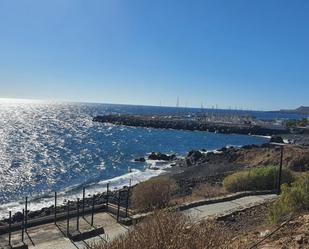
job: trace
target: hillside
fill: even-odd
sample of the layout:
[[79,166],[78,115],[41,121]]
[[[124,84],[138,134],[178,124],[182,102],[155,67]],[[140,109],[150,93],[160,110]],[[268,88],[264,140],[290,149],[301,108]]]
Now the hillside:
[[293,110],[280,110],[280,112],[288,113],[292,113],[299,114],[309,115],[309,107],[303,106],[301,106]]

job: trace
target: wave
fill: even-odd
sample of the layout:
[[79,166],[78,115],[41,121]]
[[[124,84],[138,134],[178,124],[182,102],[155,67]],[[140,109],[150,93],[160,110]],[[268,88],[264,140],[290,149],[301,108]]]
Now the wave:
[[[86,189],[86,196],[93,196],[91,195],[102,193],[106,191],[107,185],[109,182],[110,190],[117,190],[129,185],[133,186],[139,183],[147,180],[153,177],[167,173],[166,168],[170,168],[170,164],[164,163],[162,161],[146,160],[146,165],[152,165],[143,170],[132,169],[129,173],[109,179],[85,185],[77,185],[66,188],[61,191],[57,192],[57,199],[58,205],[64,204],[68,200],[74,201],[78,198],[82,198],[82,190],[84,186]],[[28,210],[32,211],[36,211],[54,205],[54,193],[49,192],[38,196],[32,197],[28,199]],[[25,205],[25,201],[16,201],[0,205],[0,217],[3,219],[8,217],[9,210],[10,212],[11,210],[13,214],[17,212],[21,212]]]
[[[164,173],[166,167],[171,167],[164,162],[156,162],[148,160],[143,164],[136,164],[130,160],[151,151],[160,151],[166,154],[171,153],[184,156],[189,150],[203,148],[209,150],[219,148],[228,144],[242,145],[249,144],[263,144],[267,139],[251,136],[215,134],[204,132],[197,132],[118,126],[108,124],[104,125],[92,122],[92,117],[109,113],[156,113],[157,109],[152,107],[148,111],[140,107],[91,104],[63,103],[58,104],[48,103],[0,103],[0,127],[3,127],[0,136],[0,216],[6,216],[9,210],[14,212],[22,210],[24,203],[20,198],[26,196],[37,195],[30,199],[30,209],[34,210],[50,206],[54,204],[52,189],[63,189],[58,193],[59,201],[80,197],[84,186],[87,186],[87,194],[105,191],[107,181],[111,182],[111,188],[119,188],[124,185],[128,185],[130,180],[134,184],[156,175]],[[123,172],[127,172],[127,168],[138,168],[130,173],[120,176]],[[111,175],[119,176],[108,180],[102,180]]]

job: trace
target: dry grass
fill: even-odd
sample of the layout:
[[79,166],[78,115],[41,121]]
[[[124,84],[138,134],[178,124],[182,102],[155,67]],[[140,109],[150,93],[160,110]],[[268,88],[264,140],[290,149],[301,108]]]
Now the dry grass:
[[225,188],[220,185],[214,185],[207,183],[203,183],[205,184],[201,184],[197,187],[192,190],[192,194],[179,197],[180,196],[172,197],[170,203],[171,205],[175,205],[184,203],[197,201],[221,196],[225,195],[229,193]]
[[[93,247],[95,249],[161,249],[198,249],[229,248],[230,242],[233,237],[217,225],[215,223],[209,222],[201,224],[193,224],[191,220],[185,215],[178,213],[173,213],[161,211],[156,213],[152,217],[145,220],[136,226],[125,235],[109,243],[104,243],[98,244]],[[234,243],[234,248],[238,248]]]
[[156,177],[141,183],[136,186],[133,190],[131,201],[131,207],[139,212],[152,211],[158,209],[164,208],[168,206],[171,198],[171,194],[174,189],[177,188],[177,184],[172,180],[166,177]]
[[[280,161],[280,151],[275,147],[259,147],[245,150],[238,150],[235,155],[236,159],[233,163],[244,165],[248,165],[249,167],[273,165],[279,165]],[[283,161],[283,165],[295,171],[305,171],[309,169],[309,146],[286,145],[284,146]]]
[[225,188],[219,185],[212,185],[208,183],[204,183],[206,184],[202,184],[193,190],[192,195],[198,197],[200,197],[204,199],[207,198],[211,198],[221,196],[227,194],[228,192]]

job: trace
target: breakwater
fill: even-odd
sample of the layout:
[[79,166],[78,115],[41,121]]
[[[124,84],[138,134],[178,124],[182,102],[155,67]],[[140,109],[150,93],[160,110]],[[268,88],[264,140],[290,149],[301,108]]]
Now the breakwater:
[[264,127],[257,125],[250,124],[214,122],[207,122],[202,119],[189,119],[184,117],[166,116],[157,115],[153,116],[147,115],[104,115],[102,116],[97,116],[93,118],[93,121],[98,122],[137,127],[144,127],[155,128],[183,130],[201,131],[216,132],[226,134],[240,134],[249,135],[247,134],[256,135],[269,136],[273,135],[286,134],[291,133],[286,129],[277,129],[268,127]]

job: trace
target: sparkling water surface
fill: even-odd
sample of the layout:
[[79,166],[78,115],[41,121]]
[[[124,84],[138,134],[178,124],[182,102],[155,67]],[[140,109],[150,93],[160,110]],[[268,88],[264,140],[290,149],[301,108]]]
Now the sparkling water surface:
[[[129,180],[124,175],[128,173],[128,169],[133,169],[130,178],[135,176],[140,180],[160,173],[163,171],[146,171],[147,164],[133,162],[134,158],[143,157],[152,151],[159,151],[165,153],[174,153],[183,156],[191,149],[206,149],[211,150],[220,148],[224,146],[239,146],[247,144],[261,144],[267,141],[267,138],[239,135],[227,135],[195,131],[169,130],[142,128],[137,128],[109,125],[98,123],[92,121],[93,116],[100,114],[115,113],[169,113],[183,111],[183,109],[156,107],[149,107],[97,104],[65,103],[52,103],[36,101],[0,101],[0,216],[9,209],[13,209],[20,204],[20,200],[26,196],[34,198],[38,196],[48,196],[53,191],[62,191],[63,195],[67,197],[85,185],[94,188],[98,188],[109,179],[114,178],[121,184]],[[191,109],[192,113],[199,109]],[[46,206],[50,202],[40,204]]]

